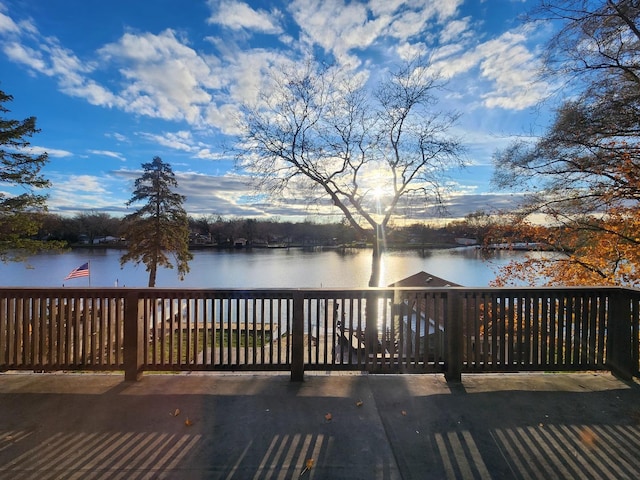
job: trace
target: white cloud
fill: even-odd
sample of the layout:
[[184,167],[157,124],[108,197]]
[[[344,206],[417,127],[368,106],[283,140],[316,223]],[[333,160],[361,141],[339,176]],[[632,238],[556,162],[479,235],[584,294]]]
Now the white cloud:
[[60,87],[62,91],[72,96],[83,98],[93,105],[109,107],[118,106],[123,106],[123,101],[107,89],[98,84],[92,80],[83,79],[83,81],[77,84],[64,84]]
[[126,33],[118,42],[109,44],[100,49],[99,53],[106,62],[110,62],[120,66],[120,72],[126,80],[126,86],[119,94],[125,103],[124,110],[139,114],[170,120],[185,120],[190,123],[197,124],[201,121],[200,111],[203,105],[207,105],[213,100],[206,88],[218,85],[215,76],[205,61],[190,47],[178,39],[174,31],[169,29],[157,35],[149,33],[141,34]]
[[498,37],[479,44],[472,48],[461,49],[459,44],[450,44],[438,50],[434,55],[433,71],[449,79],[467,74],[473,73],[474,69],[478,69],[478,77],[487,82],[485,93],[477,94],[477,88],[468,91],[480,97],[485,107],[519,110],[535,105],[545,97],[548,87],[546,83],[536,80],[538,64],[536,57],[527,45],[529,31],[525,29],[518,29],[513,31],[506,32]]
[[174,150],[186,152],[192,154],[192,158],[211,160],[227,159],[222,153],[212,151],[212,147],[205,143],[194,139],[191,131],[184,131],[174,132],[164,132],[163,134],[139,133],[138,135],[160,145]]
[[191,132],[187,131],[181,131],[173,133],[171,132],[166,132],[162,134],[140,133],[139,135],[160,145],[166,147],[176,150],[188,152],[194,152],[196,148]]
[[93,71],[95,66],[91,63],[81,61],[73,52],[60,46],[56,38],[43,38],[37,49],[33,48],[17,41],[9,41],[2,48],[4,52],[12,61],[23,64],[33,71],[37,72],[50,77],[56,78],[61,91],[69,95],[86,99],[90,104],[109,107],[123,103],[114,94],[86,76]]
[[355,2],[347,4],[342,0],[294,0],[289,7],[290,11],[306,37],[309,43],[322,46],[326,51],[331,52],[338,58],[344,58],[352,49],[369,47],[383,32],[390,18],[386,16],[369,19],[368,11],[365,5]]
[[226,155],[218,151],[213,151],[208,148],[204,148],[195,153],[195,158],[210,160],[223,160],[228,158]]
[[68,179],[63,182],[57,182],[56,185],[58,190],[71,193],[72,192],[103,193],[107,191],[104,187],[104,179],[100,177],[88,175],[73,175],[66,177]]
[[447,23],[446,27],[442,29],[440,36],[440,42],[443,44],[447,44],[450,42],[460,42],[462,38],[470,35],[469,26],[471,18],[467,17],[460,20],[452,20]]
[[50,76],[51,74],[40,52],[16,42],[6,42],[2,49],[9,59],[13,61],[24,65],[37,72]]
[[124,143],[128,143],[129,141],[128,137],[120,133],[116,132],[112,133],[108,133],[104,135],[108,137],[112,137],[115,139],[119,142]]
[[103,150],[89,150],[89,153],[99,156],[105,156],[117,159],[121,161],[126,161],[126,158],[120,153],[111,151]]
[[27,152],[32,155],[39,155],[45,153],[47,153],[49,157],[54,157],[61,158],[68,157],[73,155],[71,152],[64,150],[48,148],[35,146],[30,146],[24,149]]
[[278,11],[270,13],[264,10],[255,10],[245,3],[234,0],[209,0],[209,4],[212,10],[212,14],[208,20],[209,24],[218,24],[234,30],[240,30],[245,29],[258,31],[270,34],[277,34],[282,33],[282,29],[278,24]]
[[0,32],[5,33],[19,33],[20,30],[17,24],[9,17],[0,12]]
[[53,211],[60,210],[67,210],[72,209],[76,211],[99,208],[110,203],[108,199],[109,192],[105,187],[105,178],[89,175],[72,175],[52,174],[50,177],[53,185],[55,188],[51,191],[48,204]]
[[[331,52],[340,61],[353,61],[352,51],[365,49],[389,39],[405,44],[410,39],[426,33],[435,25],[449,25],[463,0],[450,0],[442,2],[426,2],[422,0],[399,1],[373,0],[367,3],[349,2],[342,0],[294,0],[288,8],[303,32],[303,38],[307,43],[322,46],[327,52]],[[463,28],[464,24],[454,25],[457,30]]]
[[538,63],[534,55],[524,44],[526,37],[524,32],[507,32],[497,39],[486,42],[477,48],[482,58],[480,65],[481,75],[495,84],[494,90],[482,95],[485,105],[490,108],[497,107],[520,110],[534,105],[544,98],[547,92],[547,85],[543,82],[535,82]]

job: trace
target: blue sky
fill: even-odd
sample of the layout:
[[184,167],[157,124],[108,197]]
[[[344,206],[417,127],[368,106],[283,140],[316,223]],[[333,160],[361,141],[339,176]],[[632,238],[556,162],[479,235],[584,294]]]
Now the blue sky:
[[[106,0],[0,0],[0,89],[14,97],[8,118],[37,117],[41,132],[31,139],[34,151],[48,151],[50,160],[43,173],[53,182],[48,203],[52,212],[68,215],[92,211],[124,216],[135,178],[140,175],[140,165],[157,155],[173,166],[190,215],[336,221],[336,211],[289,200],[285,203],[257,201],[224,149],[233,138],[238,106],[256,93],[265,74],[281,60],[301,58],[310,49],[373,74],[418,51],[431,54],[434,68],[449,80],[439,107],[463,112],[454,133],[464,141],[469,166],[452,178],[449,216],[458,217],[480,209],[490,210],[508,205],[514,196],[490,191],[491,155],[517,137],[538,134],[548,121],[548,108],[538,105],[552,89],[535,78],[539,52],[549,34],[548,25],[524,26],[518,17],[538,1],[516,0],[379,0],[361,1],[327,0],[252,1],[220,0]],[[16,193],[6,185],[0,185],[0,192]]]

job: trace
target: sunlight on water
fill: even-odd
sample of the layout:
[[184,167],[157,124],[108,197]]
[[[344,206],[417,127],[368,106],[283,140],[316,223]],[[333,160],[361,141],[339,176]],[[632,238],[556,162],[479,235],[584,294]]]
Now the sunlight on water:
[[[182,283],[174,270],[161,268],[158,273],[157,287],[214,288],[330,288],[367,287],[371,271],[371,249],[360,249],[309,251],[298,249],[256,249],[235,251],[200,250],[194,252],[194,258],[190,263],[190,272]],[[122,251],[107,249],[81,249],[62,254],[42,254],[34,256],[26,263],[10,263],[0,265],[0,286],[63,286],[84,287],[90,285],[87,277],[64,281],[65,275],[89,260],[91,273],[91,286],[100,287],[122,286],[146,287],[148,276],[143,265],[136,267],[129,263],[121,270],[119,261]],[[389,251],[382,255],[381,285],[386,285],[423,271],[465,286],[486,286],[495,276],[496,269],[511,259],[525,255],[521,252],[495,252],[484,259],[482,252],[474,248],[457,248],[453,249]]]

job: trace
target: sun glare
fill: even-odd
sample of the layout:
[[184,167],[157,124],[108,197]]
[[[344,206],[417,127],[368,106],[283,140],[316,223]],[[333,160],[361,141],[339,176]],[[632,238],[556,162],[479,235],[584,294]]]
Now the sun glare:
[[385,195],[384,188],[382,185],[377,185],[379,186],[374,187],[372,191],[373,197],[377,200],[379,200]]

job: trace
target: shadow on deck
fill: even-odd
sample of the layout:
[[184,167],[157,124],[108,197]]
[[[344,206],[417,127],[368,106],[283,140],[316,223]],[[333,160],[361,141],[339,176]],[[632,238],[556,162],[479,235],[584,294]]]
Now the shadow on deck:
[[461,384],[448,384],[441,375],[412,375],[308,374],[305,382],[293,384],[285,374],[199,374],[147,375],[139,382],[124,382],[118,374],[11,374],[0,374],[0,478],[298,478],[309,458],[315,462],[305,478],[368,479],[433,478],[635,478],[640,468],[640,389],[636,383],[621,381],[606,373],[464,375]]

